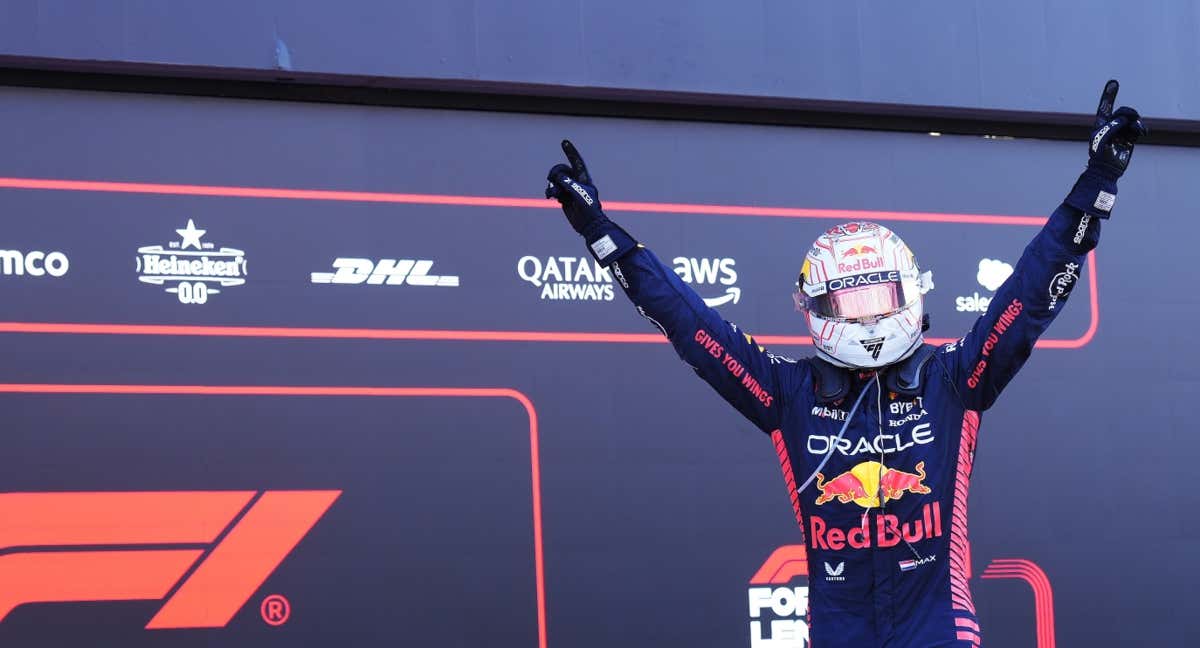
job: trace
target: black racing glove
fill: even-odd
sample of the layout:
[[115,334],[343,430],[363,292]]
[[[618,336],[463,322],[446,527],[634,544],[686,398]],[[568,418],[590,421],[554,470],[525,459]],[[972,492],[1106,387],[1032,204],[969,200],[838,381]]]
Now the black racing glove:
[[548,185],[545,191],[545,197],[558,200],[571,226],[584,237],[593,256],[606,267],[629,251],[637,246],[637,242],[626,232],[610,220],[603,212],[598,192],[580,154],[569,140],[563,140],[561,145],[570,165],[558,164],[552,167],[547,175]]
[[1113,108],[1120,84],[1115,80],[1110,80],[1105,86],[1096,114],[1092,136],[1089,142],[1089,159],[1087,167],[1063,202],[1097,218],[1108,218],[1117,196],[1117,181],[1124,173],[1130,161],[1135,144],[1140,137],[1148,133],[1148,128],[1143,124],[1137,111],[1128,107],[1122,107],[1113,112]]

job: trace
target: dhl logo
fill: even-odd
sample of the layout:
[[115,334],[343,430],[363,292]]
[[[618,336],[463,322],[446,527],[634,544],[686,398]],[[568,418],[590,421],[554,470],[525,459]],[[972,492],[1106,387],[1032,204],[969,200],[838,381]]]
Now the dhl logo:
[[340,496],[340,490],[313,491],[207,491],[0,493],[0,622],[17,606],[33,603],[169,599],[145,627],[149,629],[224,627]]

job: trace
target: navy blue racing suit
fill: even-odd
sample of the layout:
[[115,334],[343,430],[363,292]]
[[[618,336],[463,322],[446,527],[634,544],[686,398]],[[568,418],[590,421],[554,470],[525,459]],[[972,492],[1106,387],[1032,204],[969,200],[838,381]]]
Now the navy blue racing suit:
[[[970,565],[967,530],[967,501],[981,413],[989,408],[1029,356],[1036,340],[1062,309],[1099,234],[1099,221],[1065,204],[1059,207],[1025,250],[1009,279],[997,290],[987,310],[961,340],[937,348],[922,368],[919,393],[910,399],[896,396],[873,375],[853,374],[849,394],[840,404],[821,404],[816,401],[814,359],[795,360],[770,353],[712,309],[650,252],[640,245],[611,264],[614,276],[642,315],[663,331],[683,360],[718,393],[773,439],[798,521],[804,532],[810,568],[810,639],[817,648],[909,647],[914,648],[978,646],[981,638],[968,581]],[[840,443],[833,442],[860,390],[868,390]],[[817,480],[799,493],[796,485],[813,471],[827,452],[832,454]]]

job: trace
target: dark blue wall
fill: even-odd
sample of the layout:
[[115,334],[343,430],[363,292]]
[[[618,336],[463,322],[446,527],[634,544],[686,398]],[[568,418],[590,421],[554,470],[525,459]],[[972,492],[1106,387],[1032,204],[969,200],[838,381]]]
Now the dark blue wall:
[[1018,0],[1003,3],[947,0],[896,4],[856,1],[830,3],[700,1],[687,3],[548,1],[449,0],[438,2],[363,0],[344,1],[218,0],[201,3],[170,3],[124,0],[89,4],[68,0],[8,0],[0,6],[0,55],[263,69],[282,67],[309,72],[447,79],[469,79],[1041,111],[1084,112],[1105,80],[1118,77],[1146,115],[1200,120],[1200,8],[1192,1],[1074,3]]
[[[7,396],[2,491],[341,488],[343,497],[222,633],[141,631],[160,602],[21,608],[0,625],[0,636],[17,646],[51,631],[48,645],[78,645],[81,627],[124,645],[282,645],[350,632],[355,644],[533,645],[536,638],[527,418],[515,402],[194,396]],[[659,343],[403,341],[8,333],[3,335],[3,383],[76,383],[512,387],[529,395],[539,413],[549,645],[748,645],[747,582],[770,552],[799,541],[772,448]],[[561,136],[570,136],[587,156],[606,200],[1038,216],[1053,209],[1084,165],[1084,144],[866,132],[571,118],[2,89],[0,103],[0,176],[538,198]],[[984,421],[972,495],[972,553],[976,574],[996,558],[1024,558],[1039,563],[1052,581],[1060,645],[1186,645],[1200,638],[1200,621],[1172,616],[1197,576],[1192,403],[1200,385],[1190,324],[1200,312],[1200,271],[1189,259],[1195,155],[1186,149],[1139,147],[1098,253],[1099,328],[1079,349],[1040,349]],[[0,276],[0,321],[652,333],[618,293],[612,303],[548,301],[517,273],[521,257],[582,256],[585,250],[554,209],[446,206],[0,189],[0,249],[63,251],[72,264],[63,278]],[[802,253],[830,219],[613,212],[613,216],[664,257],[733,258],[743,299],[721,312],[760,336],[804,335],[788,296]],[[973,316],[956,310],[955,297],[988,292],[974,278],[981,257],[1014,263],[1034,226],[890,222],[934,273],[933,336],[957,337]],[[190,218],[209,242],[245,251],[248,281],[191,306],[138,278],[138,247],[174,242]],[[431,259],[434,273],[458,275],[457,288],[313,285],[310,272],[328,272],[335,257]],[[1032,594],[1025,584],[973,580],[985,634],[994,646],[1035,646]],[[1089,328],[1088,279],[1047,337],[1078,340]],[[290,596],[295,618],[277,634],[257,620],[260,597],[279,590]],[[1090,85],[1067,109],[1086,109],[1093,101]]]

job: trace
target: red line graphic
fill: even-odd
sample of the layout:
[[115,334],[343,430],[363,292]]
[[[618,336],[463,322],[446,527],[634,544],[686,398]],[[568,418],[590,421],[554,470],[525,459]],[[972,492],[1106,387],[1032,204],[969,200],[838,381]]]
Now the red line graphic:
[[771,436],[780,464],[781,471],[783,475],[797,523],[803,536],[804,525],[799,493],[797,487],[790,459],[781,430],[777,429],[771,432]]
[[[544,209],[559,209],[557,203],[539,198],[524,198],[303,189],[97,181],[0,177],[0,188],[118,193],[328,201]],[[730,205],[605,201],[605,210],[612,212],[633,212],[854,220],[868,220],[1041,226],[1048,220],[1043,217],[973,214],[800,208]]]
[[[433,330],[244,326],[188,326],[94,323],[0,322],[0,332],[68,334],[157,335],[472,341],[520,342],[663,343],[658,335],[593,332]],[[559,209],[555,202],[534,198],[499,197],[251,187],[0,177],[0,188],[133,194],[407,204],[536,209]],[[611,212],[718,215],[736,217],[772,217],[1000,225],[1043,226],[1046,217],[970,214],[774,207],[759,206],[607,201],[604,206]],[[1079,348],[1091,342],[1099,323],[1095,252],[1090,252],[1088,262],[1091,299],[1090,326],[1082,336],[1073,340],[1045,339],[1036,342],[1042,348]],[[809,336],[787,335],[754,336],[766,345],[812,345]],[[950,338],[928,338],[931,344],[945,344]]]
[[[228,610],[201,610],[190,587],[197,578],[196,590],[212,585],[229,596],[242,596],[251,578],[236,571],[247,566],[246,559],[253,554],[255,561],[281,560],[321,515],[336,494],[300,491],[265,494],[163,608],[148,627],[170,627],[174,623],[224,618]],[[519,390],[504,388],[253,386],[100,384],[0,384],[0,393],[67,394],[420,397],[511,398],[524,407],[529,423],[536,598],[539,648],[547,648],[547,634],[538,421],[537,412],[531,400]],[[238,492],[7,494],[0,495],[0,549],[40,538],[40,546],[63,543],[55,536],[23,530],[7,512],[32,511],[34,506],[56,496],[129,497],[161,515],[171,515],[171,507],[162,498],[183,497],[186,504],[198,497],[209,497],[227,507],[215,512],[208,509],[218,505],[208,502],[203,515],[217,517],[229,513],[214,530],[189,516],[185,523],[194,537],[175,531],[158,531],[135,537],[134,544],[166,542],[211,542],[254,494]],[[100,575],[75,585],[82,594],[59,590],[47,585],[50,591],[39,596],[66,596],[70,598],[42,598],[38,601],[87,600],[113,600],[118,594],[136,599],[161,599],[202,553],[195,550],[189,552],[135,551],[126,562],[91,567]],[[16,575],[52,573],[69,582],[77,571],[77,564],[24,562],[28,556],[70,556],[75,554],[56,552],[47,554],[16,554],[0,557],[0,583],[13,583]],[[128,537],[100,529],[103,515],[83,513],[81,530],[67,532],[67,537],[79,539],[79,544],[130,543]],[[146,571],[146,557],[161,554],[180,554],[154,559],[165,585],[156,580],[130,584],[125,572]],[[290,537],[276,536],[268,551],[278,553],[285,541],[290,542],[280,556],[264,556],[263,529],[286,521]],[[0,612],[18,605],[5,597],[8,588],[0,586]],[[109,581],[118,582],[114,588],[138,588],[136,595],[120,589],[110,596],[104,588]],[[69,503],[67,511],[81,512],[87,502]],[[299,512],[292,507],[299,502],[310,508]],[[261,581],[244,594],[251,596]],[[107,509],[122,509],[119,505],[109,503]],[[122,552],[97,552],[109,556]],[[78,552],[91,557],[94,552]]]
[[978,411],[966,410],[963,415],[961,426],[960,445],[956,468],[955,493],[953,502],[949,556],[950,568],[950,585],[952,608],[976,614],[976,610],[968,581],[971,576],[971,556],[968,532],[967,505],[976,442],[980,419]]
[[1037,629],[1037,648],[1054,648],[1055,644],[1053,597],[1050,581],[1044,571],[1032,561],[1020,559],[996,559],[990,564],[980,576],[985,579],[1016,579],[1026,581],[1031,587],[1034,594]]

